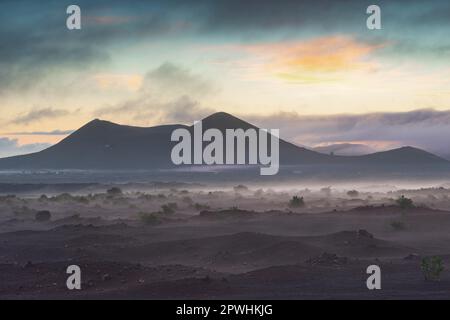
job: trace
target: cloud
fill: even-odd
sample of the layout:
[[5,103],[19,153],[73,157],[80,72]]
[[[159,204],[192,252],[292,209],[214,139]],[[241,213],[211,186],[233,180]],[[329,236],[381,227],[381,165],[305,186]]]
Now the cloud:
[[377,64],[369,59],[371,53],[385,45],[366,43],[347,36],[337,35],[309,39],[305,41],[295,41],[233,46],[232,49],[246,52],[251,54],[251,61],[261,61],[261,68],[277,77],[294,82],[308,83],[332,80],[346,72],[359,71],[365,71],[372,72],[377,68]]
[[50,108],[45,108],[41,109],[33,110],[27,113],[17,117],[13,120],[12,119],[12,123],[20,125],[26,125],[32,122],[35,122],[40,121],[46,119],[52,119],[64,116],[69,114],[69,112],[65,110],[59,109],[55,109],[48,107]]
[[129,91],[136,91],[140,89],[142,85],[143,79],[141,75],[135,74],[122,74],[104,73],[94,74],[93,78],[99,88],[103,90],[118,90],[125,89]]
[[198,102],[202,99],[218,91],[214,84],[207,79],[190,71],[190,70],[174,64],[167,62],[146,73],[140,89],[136,93],[135,97],[111,106],[104,107],[94,112],[94,116],[101,117],[113,115],[131,116],[131,120],[139,122],[144,124],[153,123],[159,124],[164,123],[188,123],[201,118],[214,111],[210,108],[204,107]]
[[41,131],[21,132],[17,132],[3,133],[6,135],[22,136],[23,135],[30,136],[34,135],[41,136],[53,136],[68,135],[74,132],[76,130],[54,130],[52,131]]
[[245,118],[264,128],[280,128],[281,136],[291,141],[310,146],[322,144],[351,142],[356,143],[364,143],[377,149],[381,149],[409,145],[414,146],[442,155],[450,155],[450,146],[447,141],[450,134],[450,111],[438,111],[430,109],[424,109],[407,112],[379,113],[373,113],[357,115],[301,116],[294,112],[290,113],[283,112],[266,116],[246,116]]
[[201,95],[205,95],[213,93],[216,90],[210,81],[199,75],[192,73],[189,69],[167,62],[146,74],[144,80],[144,90],[157,90],[162,93],[174,95],[180,94]]
[[[400,0],[381,0],[377,3],[382,7],[385,27],[382,34],[368,31],[365,25],[365,10],[372,1],[350,0],[317,0],[313,3],[302,0],[214,0],[164,0],[148,1],[132,0],[127,2],[116,0],[106,2],[85,0],[77,1],[82,13],[82,31],[69,31],[65,26],[67,1],[4,0],[0,14],[0,42],[2,46],[0,53],[0,92],[13,88],[23,90],[38,85],[53,72],[69,71],[76,72],[90,70],[98,72],[113,59],[118,47],[123,48],[134,44],[162,39],[169,42],[171,37],[207,39],[212,36],[218,39],[252,42],[276,38],[303,38],[313,33],[317,35],[346,33],[369,39],[380,37],[393,37],[401,48],[414,35],[415,43],[429,53],[434,53],[437,46],[448,52],[449,1],[445,0],[429,2],[411,0],[406,4]],[[430,25],[434,32],[444,29],[437,34],[443,35],[436,39],[430,31]],[[18,16],[27,18],[17,20]]]
[[44,143],[37,143],[31,144],[19,145],[17,140],[15,139],[4,138],[0,138],[0,157],[6,157],[25,154],[37,152],[41,151],[51,146],[50,144]]
[[[82,30],[71,31],[66,28],[66,9],[69,4],[63,1],[43,1],[37,2],[31,1],[2,1],[2,9],[0,13],[0,42],[2,46],[0,53],[0,94],[4,91],[10,89],[23,91],[36,86],[54,72],[84,72],[88,70],[99,70],[111,61],[112,45],[129,43],[135,40],[147,37],[162,37],[173,31],[173,18],[167,17],[168,13],[157,9],[150,4],[144,4],[140,1],[135,1],[134,9],[120,1],[112,1],[107,4],[85,0],[81,0],[76,3],[81,7]],[[23,16],[27,19],[16,20],[16,16]],[[138,17],[130,19],[130,11]],[[113,15],[104,14],[112,11],[117,13]]]

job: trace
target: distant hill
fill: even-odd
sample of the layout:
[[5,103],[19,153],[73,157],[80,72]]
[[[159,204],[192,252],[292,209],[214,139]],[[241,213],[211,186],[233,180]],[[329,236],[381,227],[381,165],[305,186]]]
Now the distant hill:
[[[93,120],[76,131],[56,145],[37,153],[0,159],[0,169],[88,169],[107,170],[122,169],[126,170],[149,169],[161,169],[174,167],[170,158],[171,150],[175,143],[170,141],[171,132],[178,128],[185,128],[193,132],[193,126],[175,125],[166,125],[147,128],[121,125],[101,120]],[[360,156],[343,156],[324,154],[295,145],[280,139],[280,161],[282,165],[330,165],[339,164],[376,166],[391,165],[422,165],[445,164],[449,162],[437,156],[419,149],[407,147]],[[227,129],[240,129],[258,128],[253,125],[224,112],[218,112],[203,119],[203,129],[216,128],[224,132]]]

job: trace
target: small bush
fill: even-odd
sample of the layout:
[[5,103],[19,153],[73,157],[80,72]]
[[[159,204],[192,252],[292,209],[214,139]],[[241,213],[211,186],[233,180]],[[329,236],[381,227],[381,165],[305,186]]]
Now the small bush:
[[405,230],[406,228],[405,224],[403,222],[399,221],[392,221],[391,224],[390,224],[393,229],[397,231]]
[[150,225],[156,225],[161,223],[160,219],[159,218],[158,213],[152,213],[140,212],[138,215],[140,220],[144,223]]
[[234,187],[233,188],[234,191],[237,192],[248,192],[248,190],[249,190],[247,186],[241,184],[239,185],[238,185]]
[[107,190],[107,194],[110,196],[119,196],[123,194],[122,190],[121,189],[117,187],[113,187],[113,188]]
[[51,213],[49,211],[45,210],[43,211],[38,211],[35,215],[35,220],[39,222],[45,222],[50,220],[51,218]]
[[397,199],[396,202],[398,206],[402,209],[409,209],[414,208],[413,200],[409,198],[407,198],[403,195]]
[[350,197],[355,198],[359,196],[359,192],[356,190],[351,190],[347,192],[347,195]]
[[304,199],[303,197],[293,196],[291,200],[289,202],[289,207],[294,208],[304,207],[305,205]]
[[442,258],[437,256],[433,256],[431,257],[427,257],[422,259],[421,266],[422,271],[426,280],[431,281],[436,281],[440,280],[440,276],[444,269]]
[[163,213],[166,214],[173,214],[178,208],[178,207],[177,203],[167,203],[169,204],[162,205],[161,208]]
[[193,203],[193,202],[192,198],[188,196],[184,196],[182,199],[182,201],[190,205],[194,204]]

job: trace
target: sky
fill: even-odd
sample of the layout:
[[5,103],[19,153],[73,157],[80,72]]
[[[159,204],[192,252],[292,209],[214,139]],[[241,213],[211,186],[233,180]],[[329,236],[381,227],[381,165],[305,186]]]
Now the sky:
[[[57,142],[92,119],[97,118],[123,124],[142,126],[173,123],[190,124],[216,111],[228,112],[266,128],[279,128],[282,137],[301,145],[313,146],[347,142],[367,144],[379,151],[404,145],[413,145],[441,155],[450,155],[448,140],[450,129],[450,3],[446,0],[423,1],[419,0],[404,1],[326,0],[307,1],[295,0],[230,0],[80,1],[40,1],[2,0],[0,14],[0,157],[39,151]],[[81,9],[81,30],[68,30],[66,26],[66,7],[76,3]],[[381,8],[382,30],[368,30],[366,8],[374,3]]]

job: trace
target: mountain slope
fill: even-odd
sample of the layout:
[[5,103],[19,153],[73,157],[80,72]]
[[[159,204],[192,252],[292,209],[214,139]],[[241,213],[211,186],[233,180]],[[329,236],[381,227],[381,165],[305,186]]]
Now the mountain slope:
[[[0,169],[101,169],[105,170],[122,169],[126,170],[143,169],[157,169],[173,167],[170,157],[171,151],[175,143],[170,141],[171,133],[178,128],[187,128],[193,135],[193,126],[173,125],[166,125],[146,128],[120,125],[100,120],[93,120],[57,144],[47,149],[37,153],[26,155],[0,159]],[[393,164],[397,165],[408,164],[441,164],[449,162],[434,155],[419,149],[408,147],[361,156],[348,157],[323,154],[280,140],[280,163],[284,165],[304,164],[309,165],[329,165],[342,164],[380,166]],[[240,129],[258,128],[253,125],[226,113],[220,112],[207,117],[202,121],[203,129],[216,128],[223,132],[227,129]]]
[[371,154],[377,151],[368,146],[363,144],[343,143],[338,144],[333,144],[325,146],[321,146],[312,148],[312,150],[325,154],[331,154],[347,156],[353,156]]

